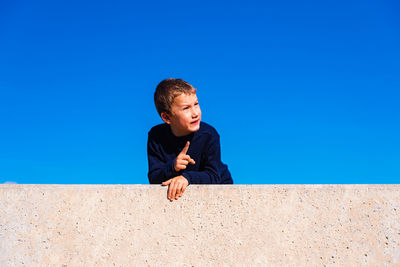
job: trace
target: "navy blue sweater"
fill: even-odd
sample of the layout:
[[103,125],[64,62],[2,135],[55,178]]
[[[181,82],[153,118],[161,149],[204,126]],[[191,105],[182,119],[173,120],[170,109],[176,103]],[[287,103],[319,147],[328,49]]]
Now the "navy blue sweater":
[[[182,175],[189,181],[189,184],[234,184],[227,166],[221,162],[220,143],[219,136],[216,130],[207,123],[201,122],[199,130],[186,136],[180,137],[176,137],[172,132],[169,125],[164,123],[153,127],[148,134],[148,144],[147,148],[149,168],[148,176],[150,184],[159,184],[171,178]],[[188,164],[186,169],[176,172],[174,168],[174,160],[184,147],[187,141],[191,142],[187,153],[195,162],[195,164]]]

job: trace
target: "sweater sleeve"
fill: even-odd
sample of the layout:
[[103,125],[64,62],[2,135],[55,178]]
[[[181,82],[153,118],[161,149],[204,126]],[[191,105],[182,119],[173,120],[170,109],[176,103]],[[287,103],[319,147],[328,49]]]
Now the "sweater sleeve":
[[167,161],[163,159],[161,151],[156,141],[152,138],[149,133],[147,147],[148,162],[149,166],[148,177],[150,184],[160,184],[165,181],[169,179],[178,175],[174,168],[174,160]]
[[221,170],[222,165],[221,160],[220,143],[219,136],[216,132],[216,134],[211,136],[206,152],[205,159],[204,170],[200,171],[185,171],[181,174],[189,181],[189,184],[218,184],[222,183]]

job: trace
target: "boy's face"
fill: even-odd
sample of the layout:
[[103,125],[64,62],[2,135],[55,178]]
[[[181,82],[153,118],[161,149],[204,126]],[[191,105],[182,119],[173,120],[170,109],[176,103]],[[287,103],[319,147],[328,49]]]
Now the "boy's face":
[[172,105],[170,114],[163,112],[160,117],[168,124],[171,126],[172,133],[176,136],[184,136],[194,132],[198,131],[200,127],[201,115],[201,111],[196,94],[182,94],[176,97],[175,97]]

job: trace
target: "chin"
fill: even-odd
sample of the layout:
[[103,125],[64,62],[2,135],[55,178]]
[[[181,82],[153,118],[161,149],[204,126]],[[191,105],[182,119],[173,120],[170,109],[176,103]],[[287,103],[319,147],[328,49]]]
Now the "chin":
[[192,132],[194,132],[198,131],[200,127],[198,126],[196,127],[191,129]]
[[190,128],[191,132],[195,132],[199,130],[200,126],[200,120],[196,125],[192,125]]

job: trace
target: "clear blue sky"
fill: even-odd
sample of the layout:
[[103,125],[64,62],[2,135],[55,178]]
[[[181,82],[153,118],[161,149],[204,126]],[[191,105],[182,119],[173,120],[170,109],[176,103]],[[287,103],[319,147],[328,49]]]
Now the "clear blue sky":
[[400,183],[400,5],[398,1],[308,1],[40,1],[7,1],[0,2],[0,182],[35,183],[148,184],[146,145],[148,130],[154,125],[162,122],[154,108],[153,93],[158,82],[165,78],[183,78],[197,87],[203,118],[220,132],[223,160],[229,167],[235,182],[241,184],[297,183]]

